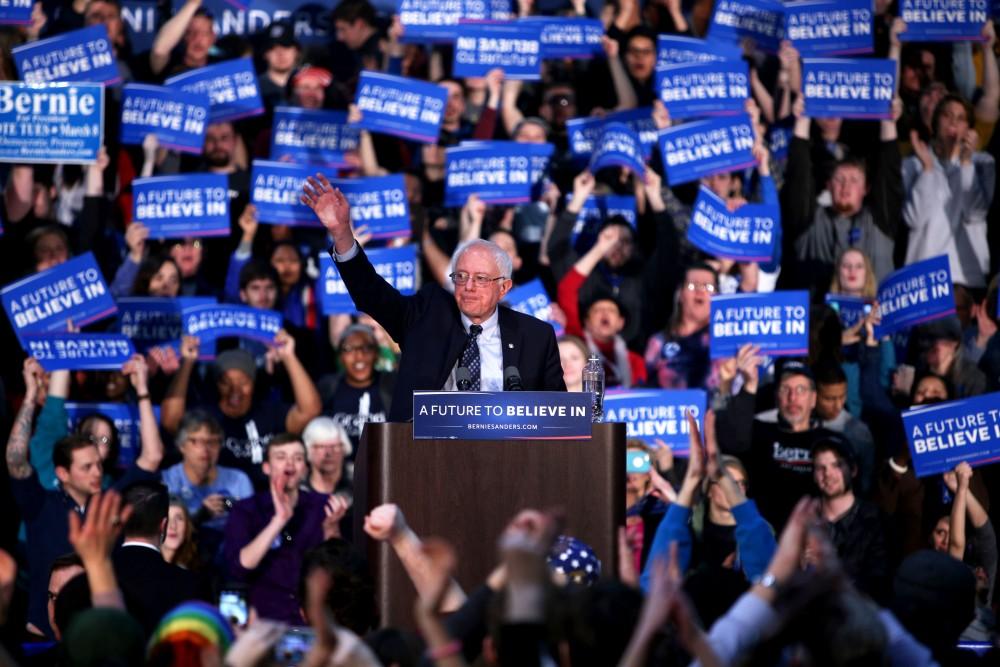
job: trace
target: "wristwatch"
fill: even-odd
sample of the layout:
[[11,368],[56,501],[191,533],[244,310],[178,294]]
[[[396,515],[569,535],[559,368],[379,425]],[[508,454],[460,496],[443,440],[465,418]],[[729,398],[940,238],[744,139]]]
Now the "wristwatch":
[[775,588],[778,582],[774,574],[770,572],[767,572],[761,576],[756,579],[755,584],[759,585],[765,588]]

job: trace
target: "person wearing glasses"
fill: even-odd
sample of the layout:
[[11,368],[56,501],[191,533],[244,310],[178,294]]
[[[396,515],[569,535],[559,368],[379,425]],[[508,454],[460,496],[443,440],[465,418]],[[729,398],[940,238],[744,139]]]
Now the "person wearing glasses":
[[841,437],[823,426],[814,412],[817,401],[816,384],[812,370],[799,359],[787,359],[775,369],[776,411],[755,415],[757,392],[757,363],[744,364],[742,389],[717,414],[717,435],[721,452],[740,457],[756,486],[767,491],[757,497],[762,515],[776,530],[782,527],[799,499],[814,492],[811,450],[818,441]]
[[[322,414],[329,416],[316,419],[332,419],[337,427],[343,429],[346,438],[344,455],[349,462],[353,461],[352,451],[357,451],[363,426],[369,422],[385,422],[391,402],[394,374],[379,373],[374,369],[379,350],[373,328],[363,324],[352,324],[345,329],[338,347],[338,358],[342,373],[324,376],[317,384],[323,404]],[[351,477],[350,462],[345,472],[348,481]],[[304,435],[308,447],[309,439]]]
[[505,389],[504,369],[516,367],[524,390],[566,390],[554,331],[549,324],[498,305],[512,287],[510,257],[499,246],[484,240],[473,240],[456,250],[450,275],[456,291],[452,295],[435,283],[426,285],[414,296],[406,298],[379,276],[356,240],[351,228],[347,198],[323,176],[310,177],[303,189],[302,202],[311,207],[334,241],[330,252],[359,311],[372,315],[404,350],[389,415],[390,421],[406,421],[412,417],[412,393],[414,389],[457,389],[456,369],[469,368],[468,390],[496,391]]
[[218,465],[224,433],[218,421],[208,412],[194,408],[185,414],[177,432],[176,445],[182,457],[182,461],[162,471],[162,481],[171,494],[179,498],[198,527],[198,546],[201,553],[211,556],[221,543],[222,534],[229,511],[234,503],[253,495],[253,486],[247,474],[236,468]]

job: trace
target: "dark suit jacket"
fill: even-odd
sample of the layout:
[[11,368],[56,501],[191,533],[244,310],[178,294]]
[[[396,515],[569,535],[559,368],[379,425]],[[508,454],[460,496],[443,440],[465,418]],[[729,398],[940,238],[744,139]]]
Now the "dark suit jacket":
[[147,636],[151,635],[164,615],[182,602],[197,598],[196,579],[193,573],[166,562],[160,553],[146,547],[130,545],[121,547],[113,554],[113,566],[129,612],[140,622]]
[[[460,355],[467,337],[454,296],[437,284],[424,285],[414,296],[403,296],[378,275],[362,249],[349,261],[336,264],[341,276],[358,309],[370,315],[383,326],[391,337],[400,344],[402,354],[389,417],[390,422],[407,421],[412,417],[412,393],[415,389],[438,390],[443,387]],[[548,323],[500,306],[498,320],[501,336],[503,367],[513,366],[518,369],[524,389],[538,391],[565,391],[559,354],[553,329]]]

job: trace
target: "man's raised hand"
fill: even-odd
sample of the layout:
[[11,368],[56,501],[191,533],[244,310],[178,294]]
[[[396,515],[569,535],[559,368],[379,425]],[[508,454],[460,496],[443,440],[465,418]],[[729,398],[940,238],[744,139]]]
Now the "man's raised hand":
[[310,207],[333,238],[336,250],[340,253],[346,253],[353,245],[354,239],[350,221],[349,204],[343,193],[338,189],[333,187],[323,174],[318,174],[314,177],[308,177],[303,187],[303,193],[300,199],[301,203]]

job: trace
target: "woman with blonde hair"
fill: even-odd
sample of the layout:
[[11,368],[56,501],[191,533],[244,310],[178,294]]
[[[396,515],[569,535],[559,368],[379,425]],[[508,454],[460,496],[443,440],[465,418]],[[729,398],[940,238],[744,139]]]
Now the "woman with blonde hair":
[[836,261],[835,268],[828,293],[836,295],[851,296],[874,300],[877,295],[877,287],[874,270],[871,261],[863,251],[857,248],[848,248],[842,252]]

